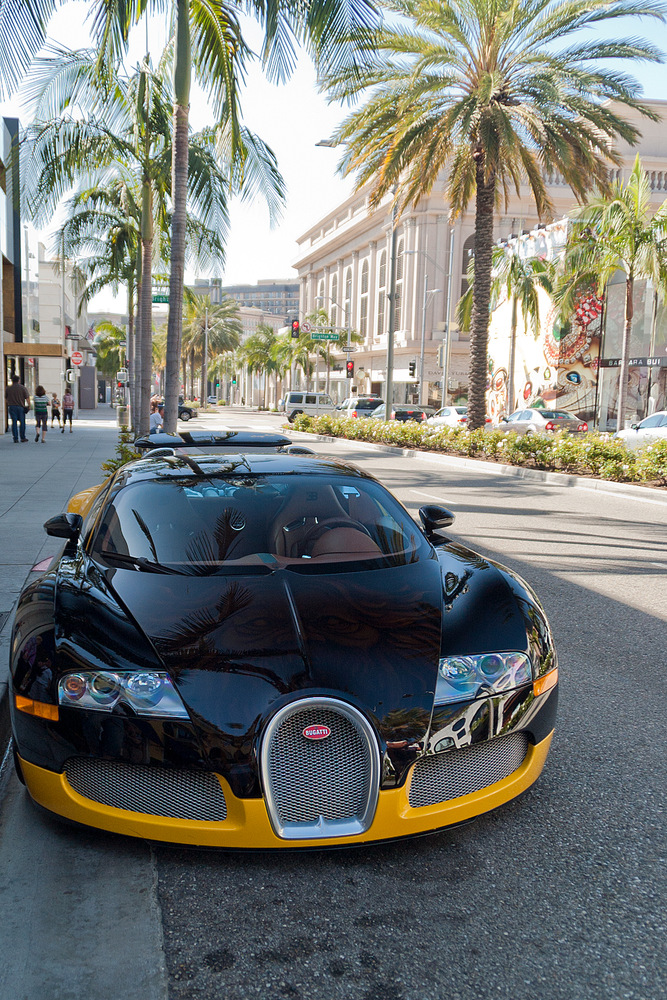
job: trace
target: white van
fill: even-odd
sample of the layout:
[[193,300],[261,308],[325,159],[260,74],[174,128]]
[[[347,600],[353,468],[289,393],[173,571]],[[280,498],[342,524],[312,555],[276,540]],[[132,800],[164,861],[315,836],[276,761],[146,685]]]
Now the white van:
[[297,415],[302,413],[309,415],[318,416],[324,414],[332,414],[335,408],[332,399],[328,394],[311,392],[291,391],[286,394],[285,399],[284,410],[289,422],[293,422]]

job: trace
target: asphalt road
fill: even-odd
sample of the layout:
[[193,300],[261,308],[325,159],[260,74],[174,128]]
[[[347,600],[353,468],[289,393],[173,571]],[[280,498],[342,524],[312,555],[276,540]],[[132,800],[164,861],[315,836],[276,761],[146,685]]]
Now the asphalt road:
[[[34,936],[35,967],[24,990],[19,975],[3,979],[3,963],[12,958],[0,949],[0,1000],[127,997],[179,1000],[247,1000],[258,997],[304,1000],[537,1000],[654,1000],[665,995],[667,891],[665,872],[665,651],[667,647],[667,496],[623,496],[519,480],[378,454],[353,443],[313,444],[313,448],[353,459],[381,478],[416,516],[420,504],[441,501],[457,512],[451,536],[514,568],[537,590],[550,618],[560,654],[561,699],[557,733],[541,780],[520,800],[457,831],[377,847],[312,853],[240,854],[178,850],[68,829],[34,815],[11,782],[8,807],[3,804],[4,843],[13,846],[3,877],[14,884],[11,925]],[[20,878],[32,863],[58,873],[41,897],[34,887],[27,901]],[[277,417],[255,415],[252,426],[278,426]],[[70,892],[83,897],[73,925]],[[135,988],[131,990],[133,950],[139,955]],[[163,936],[166,974],[161,969],[160,932]],[[225,414],[231,426],[248,417]],[[96,893],[97,909],[83,905]]]
[[521,800],[454,832],[374,848],[286,855],[238,855],[155,849],[171,1000],[240,1000],[260,996],[315,1000],[465,1000],[470,998],[648,1000],[663,996],[667,978],[665,837],[665,651],[667,647],[667,501],[574,489],[436,467],[426,462],[389,458],[350,443],[312,447],[356,460],[380,478],[416,516],[419,505],[440,500],[457,512],[451,535],[520,572],[539,593],[554,628],[561,666],[561,701],[557,734],[542,779]]

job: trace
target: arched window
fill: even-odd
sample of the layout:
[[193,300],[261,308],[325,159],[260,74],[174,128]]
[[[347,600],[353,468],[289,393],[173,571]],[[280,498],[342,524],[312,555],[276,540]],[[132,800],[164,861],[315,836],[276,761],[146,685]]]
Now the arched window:
[[363,260],[361,271],[360,294],[360,333],[365,339],[368,331],[368,307],[369,273],[369,265],[368,260]]
[[403,282],[404,266],[404,240],[402,239],[398,242],[396,264],[396,271],[395,292],[396,296],[395,305],[395,330],[402,329]]
[[324,279],[320,279],[318,286],[318,291],[317,295],[316,308],[319,309],[326,309],[325,292],[325,286]]
[[385,314],[386,292],[386,262],[387,258],[386,251],[382,250],[380,257],[378,272],[378,295],[377,318],[377,335],[380,336],[384,334],[385,330]]
[[344,315],[343,324],[346,328],[352,325],[352,272],[350,268],[348,268],[345,275],[345,282]]
[[466,278],[467,271],[471,260],[474,255],[474,235],[470,235],[465,241],[463,245],[461,266],[462,266],[461,296],[464,294],[468,287],[468,282]]
[[330,321],[332,326],[337,326],[338,308],[337,304],[338,300],[338,280],[337,275],[334,275],[331,282],[330,309]]

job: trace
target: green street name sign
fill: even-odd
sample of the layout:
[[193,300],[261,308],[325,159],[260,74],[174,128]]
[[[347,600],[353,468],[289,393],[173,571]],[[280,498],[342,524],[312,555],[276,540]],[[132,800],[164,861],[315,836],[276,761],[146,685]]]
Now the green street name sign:
[[315,340],[334,341],[338,341],[340,338],[340,334],[336,332],[325,331],[323,332],[314,331],[311,335],[311,339]]
[[152,297],[152,303],[169,303],[169,294],[154,294]]

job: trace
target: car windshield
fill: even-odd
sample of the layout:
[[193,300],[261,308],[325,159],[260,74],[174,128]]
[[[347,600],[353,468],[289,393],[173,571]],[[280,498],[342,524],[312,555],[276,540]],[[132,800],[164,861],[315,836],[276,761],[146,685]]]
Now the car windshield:
[[152,480],[128,485],[110,501],[91,544],[91,556],[110,566],[149,572],[169,572],[202,575],[240,571],[270,572],[283,566],[300,567],[358,560],[375,561],[377,565],[403,565],[429,550],[427,541],[405,511],[378,483],[352,477],[327,477],[310,474],[247,475]]

